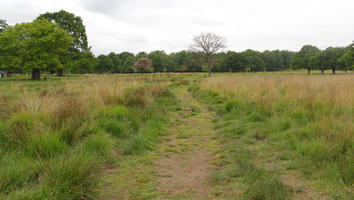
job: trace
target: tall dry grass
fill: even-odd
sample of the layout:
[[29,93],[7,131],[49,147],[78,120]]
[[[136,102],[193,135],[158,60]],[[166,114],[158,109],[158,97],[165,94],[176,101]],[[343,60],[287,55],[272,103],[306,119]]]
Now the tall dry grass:
[[214,90],[228,96],[233,96],[251,101],[265,101],[265,103],[280,100],[296,101],[301,100],[308,101],[309,104],[316,102],[323,102],[333,107],[340,106],[352,107],[354,104],[354,92],[353,88],[354,82],[354,77],[351,75],[329,76],[316,76],[294,75],[235,75],[233,76],[216,76],[209,79],[204,79],[200,85],[204,88]]
[[[312,169],[321,171],[321,178],[333,179],[336,184],[349,186],[353,185],[354,139],[354,75],[329,75],[323,76],[317,75],[313,76],[290,74],[258,74],[256,75],[230,75],[216,76],[201,81],[200,86],[205,91],[211,91],[232,100],[225,104],[225,110],[234,118],[242,118],[245,124],[249,124],[264,135],[269,136],[267,142],[271,143],[272,148],[280,150],[284,158],[299,161],[295,163],[308,173]],[[236,108],[234,115],[229,112],[233,112]]]

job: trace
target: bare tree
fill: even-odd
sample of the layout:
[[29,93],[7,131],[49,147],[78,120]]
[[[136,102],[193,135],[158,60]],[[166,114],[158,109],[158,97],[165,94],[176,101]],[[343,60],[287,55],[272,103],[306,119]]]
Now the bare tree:
[[216,53],[220,50],[226,47],[226,40],[222,37],[212,33],[201,33],[193,38],[193,43],[191,46],[191,50],[194,51],[200,51],[204,53],[205,54],[208,70],[208,75],[210,78],[211,74],[211,71],[213,63],[213,58],[215,54]]

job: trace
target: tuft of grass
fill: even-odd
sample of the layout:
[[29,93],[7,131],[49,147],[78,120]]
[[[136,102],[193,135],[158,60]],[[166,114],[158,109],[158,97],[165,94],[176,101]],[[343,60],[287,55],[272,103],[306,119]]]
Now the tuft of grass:
[[27,186],[31,186],[33,181],[38,180],[38,176],[41,169],[37,162],[33,162],[31,158],[25,156],[12,153],[13,154],[8,154],[0,158],[0,166],[1,164],[0,173],[0,198],[2,198],[2,194],[8,194],[17,189]]
[[67,144],[62,141],[59,134],[55,132],[53,133],[45,133],[33,135],[28,143],[26,148],[26,152],[31,156],[35,158],[36,157],[40,157],[41,159],[46,158],[50,158],[68,149],[68,148]]
[[99,181],[99,175],[101,172],[101,165],[98,158],[92,155],[83,153],[75,153],[77,154],[72,154],[60,156],[50,160],[45,164],[44,169],[43,177],[41,181],[46,194],[50,197],[56,199],[94,199],[97,195],[96,189]]
[[151,94],[153,98],[165,97],[169,98],[167,97],[173,97],[174,95],[168,88],[160,85],[156,85],[154,86],[149,90],[151,90]]
[[127,89],[124,97],[124,101],[125,105],[132,107],[143,107],[147,105],[148,104],[148,100],[145,94],[146,92],[146,88],[140,87],[138,88],[131,88]]

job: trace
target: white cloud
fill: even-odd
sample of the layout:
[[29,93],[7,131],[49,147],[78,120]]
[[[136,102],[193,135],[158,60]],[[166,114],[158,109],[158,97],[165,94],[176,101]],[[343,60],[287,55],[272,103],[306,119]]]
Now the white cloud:
[[282,49],[299,50],[303,44],[312,44],[322,48],[330,46],[341,46],[348,45],[354,38],[353,13],[354,1],[350,0],[300,0],[296,1],[284,0],[237,0],[233,1],[227,0],[66,0],[56,1],[34,0],[30,1],[24,0],[2,0],[0,8],[0,18],[7,20],[11,24],[32,20],[42,13],[49,11],[53,12],[63,9],[82,17],[86,26],[90,45],[95,54],[114,52],[130,51],[134,52],[155,50],[160,49],[169,52],[182,50],[187,48],[193,36],[201,32],[210,31],[226,37],[228,42],[228,49],[239,51],[249,48],[262,51],[268,49]]

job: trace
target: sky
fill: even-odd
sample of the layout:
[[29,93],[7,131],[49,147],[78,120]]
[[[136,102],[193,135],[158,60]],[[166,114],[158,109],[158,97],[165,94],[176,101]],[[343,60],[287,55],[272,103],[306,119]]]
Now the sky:
[[354,0],[54,0],[0,0],[0,19],[5,19],[11,25],[22,22],[30,22],[42,13],[58,11],[62,9],[81,17],[86,27],[89,43],[95,55],[106,54],[112,52],[119,53],[125,51],[137,53],[142,51],[149,52],[155,50],[164,50],[168,53],[184,50],[188,50],[194,36],[204,32],[211,32],[226,38],[228,47],[224,50],[242,51],[248,49],[252,49],[260,51],[276,49],[298,51],[304,44],[311,44],[323,49],[332,46],[348,46],[354,39]]

